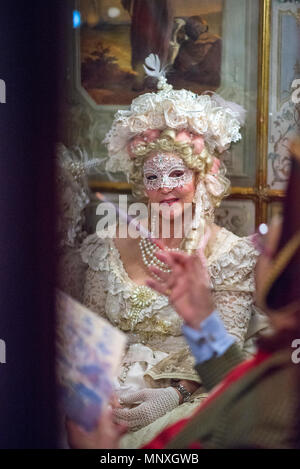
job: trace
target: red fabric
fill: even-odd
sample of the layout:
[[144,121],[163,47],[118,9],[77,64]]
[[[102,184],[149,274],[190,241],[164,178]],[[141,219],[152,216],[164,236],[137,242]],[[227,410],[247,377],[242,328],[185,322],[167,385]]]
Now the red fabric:
[[[169,441],[177,435],[184,428],[187,423],[209,405],[232,384],[242,377],[248,372],[257,366],[269,357],[271,354],[260,351],[253,358],[242,363],[233,369],[215,389],[210,395],[199,407],[193,415],[189,418],[181,420],[170,426],[163,431],[149,443],[141,449],[163,449]],[[189,449],[201,449],[201,445],[196,441],[189,446]]]

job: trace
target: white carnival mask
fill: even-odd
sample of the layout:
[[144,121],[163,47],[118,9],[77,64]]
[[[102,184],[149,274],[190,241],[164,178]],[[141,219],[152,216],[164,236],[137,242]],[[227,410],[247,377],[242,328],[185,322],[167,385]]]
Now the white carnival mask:
[[182,186],[192,181],[193,177],[193,171],[187,167],[182,160],[173,156],[161,153],[160,153],[145,162],[144,167],[144,185],[147,190],[157,190],[163,187],[171,189]]

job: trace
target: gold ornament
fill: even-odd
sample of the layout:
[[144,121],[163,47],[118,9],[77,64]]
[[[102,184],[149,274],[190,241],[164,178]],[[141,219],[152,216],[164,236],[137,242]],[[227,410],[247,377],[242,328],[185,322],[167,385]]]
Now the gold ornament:
[[135,288],[130,298],[131,305],[130,318],[129,322],[131,331],[132,331],[137,323],[141,321],[141,311],[146,308],[150,306],[156,298],[156,294],[148,287],[144,286],[139,286]]

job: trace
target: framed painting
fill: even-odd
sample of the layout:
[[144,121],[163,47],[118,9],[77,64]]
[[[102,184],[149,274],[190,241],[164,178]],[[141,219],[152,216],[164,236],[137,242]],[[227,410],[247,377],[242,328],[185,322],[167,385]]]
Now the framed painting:
[[80,55],[81,85],[98,105],[129,105],[137,95],[155,87],[151,79],[145,77],[143,66],[146,57],[151,53],[157,54],[164,65],[168,64],[167,79],[176,88],[186,88],[198,93],[207,90],[216,90],[220,85],[221,79],[223,0],[189,0],[185,2],[178,0],[80,0],[79,9],[82,19],[80,33]]

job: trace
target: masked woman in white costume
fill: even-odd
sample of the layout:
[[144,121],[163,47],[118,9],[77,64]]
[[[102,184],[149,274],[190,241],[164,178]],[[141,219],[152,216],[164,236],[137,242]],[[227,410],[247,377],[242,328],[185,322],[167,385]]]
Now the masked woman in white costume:
[[[204,231],[211,234],[205,252],[215,304],[228,331],[244,346],[253,312],[253,271],[256,261],[256,253],[249,238],[241,238],[214,224],[214,211],[228,191],[230,182],[225,177],[225,169],[219,158],[222,152],[241,138],[240,131],[244,112],[241,107],[225,101],[215,94],[199,96],[187,90],[173,90],[164,77],[163,71],[156,70],[159,92],[143,94],[133,101],[128,111],[118,111],[106,140],[109,156],[106,166],[108,172],[125,172],[133,188],[133,194],[138,198],[170,209],[171,227],[177,217],[183,216],[184,204],[192,203],[192,220],[186,236],[161,238],[162,212],[156,220],[157,237],[162,239],[166,249],[179,249],[195,251],[201,246]],[[149,265],[154,265],[163,270],[168,270],[155,256],[157,246],[148,239],[116,236],[113,240],[97,233],[86,238],[81,249],[82,260],[87,264],[83,302],[96,313],[107,319],[127,335],[128,347],[115,391],[122,406],[114,409],[115,419],[129,426],[129,432],[123,439],[123,447],[135,448],[142,446],[166,426],[185,416],[189,416],[201,399],[205,398],[199,378],[193,367],[193,359],[181,331],[182,321],[172,307],[167,296],[161,295],[144,285],[150,274]]]

